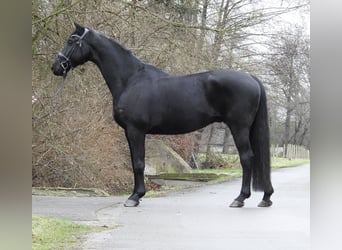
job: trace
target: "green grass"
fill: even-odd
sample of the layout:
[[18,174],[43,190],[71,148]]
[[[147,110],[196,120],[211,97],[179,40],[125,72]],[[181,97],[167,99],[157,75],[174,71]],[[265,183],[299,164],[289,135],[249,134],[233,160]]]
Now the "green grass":
[[[211,168],[213,169],[206,168],[202,169],[196,169],[192,171],[195,173],[208,173],[223,174],[234,175],[238,176],[242,174],[242,169],[240,164],[238,155],[213,154],[211,157],[214,167],[215,165],[230,166],[234,166],[232,167]],[[275,157],[271,157],[271,168],[275,169],[287,167],[292,167],[308,163],[311,161],[304,159],[292,159],[292,160],[285,158]],[[205,155],[200,153],[198,160],[201,165],[205,159]]]
[[193,169],[192,173],[208,173],[221,174],[237,174],[242,173],[242,168],[240,167],[234,167],[232,168],[221,168],[203,169]]
[[290,167],[297,166],[308,163],[311,161],[307,159],[294,159],[290,160],[286,158],[272,157],[271,160],[271,167],[276,169],[277,168]]
[[60,249],[75,249],[79,242],[80,236],[86,233],[99,231],[102,229],[97,226],[84,225],[75,223],[65,220],[52,218],[44,216],[32,216],[32,249],[35,250]]

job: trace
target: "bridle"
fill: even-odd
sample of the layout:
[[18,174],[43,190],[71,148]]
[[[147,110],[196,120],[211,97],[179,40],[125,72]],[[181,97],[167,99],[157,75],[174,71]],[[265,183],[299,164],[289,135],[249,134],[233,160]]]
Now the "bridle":
[[64,85],[65,79],[66,79],[67,71],[69,68],[73,68],[70,59],[73,54],[76,50],[78,48],[82,47],[82,42],[84,38],[89,31],[89,29],[85,28],[84,27],[84,31],[82,35],[80,36],[76,34],[71,35],[71,37],[76,37],[77,39],[72,48],[65,54],[61,52],[60,52],[56,55],[64,60],[60,60],[60,65],[63,69],[63,77],[61,83],[57,92],[57,97],[50,112],[38,118],[31,118],[35,121],[39,121],[48,116],[52,115],[55,111],[59,103]]
[[60,65],[63,69],[63,76],[65,77],[69,68],[73,68],[70,59],[73,54],[76,50],[78,48],[82,47],[82,42],[84,38],[89,31],[89,29],[85,28],[84,27],[84,31],[82,35],[80,36],[76,34],[71,35],[71,37],[74,37],[78,39],[76,41],[70,50],[65,54],[61,52],[59,52],[57,56],[63,59],[64,60],[60,60]]

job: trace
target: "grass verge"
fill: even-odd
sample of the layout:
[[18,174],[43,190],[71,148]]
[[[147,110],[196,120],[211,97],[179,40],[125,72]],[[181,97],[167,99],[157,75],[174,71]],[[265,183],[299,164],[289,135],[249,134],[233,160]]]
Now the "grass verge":
[[[237,155],[229,156],[227,156],[227,157],[223,155],[220,160],[221,162],[222,158],[225,163],[229,164],[229,160],[227,159],[234,159],[234,161],[230,163],[235,165],[234,167],[210,168],[196,169],[192,171],[195,173],[201,173],[205,174],[206,173],[225,174],[234,175],[235,177],[241,175],[242,173],[242,169],[239,163],[236,167],[236,160]],[[276,157],[272,157],[271,160],[271,165],[272,169],[276,169],[281,168],[298,166],[304,164],[308,163],[311,161],[304,159],[292,159],[292,160],[285,158]],[[220,164],[223,165],[225,164]]]
[[310,162],[310,160],[306,159],[292,159],[292,160],[285,158],[276,157],[272,157],[271,160],[271,167],[274,169],[288,167],[292,167],[301,165],[306,164]]
[[59,219],[43,216],[32,216],[32,249],[35,250],[62,249],[77,249],[81,236],[87,233],[100,231],[104,229],[97,226],[86,225],[74,223],[66,220]]

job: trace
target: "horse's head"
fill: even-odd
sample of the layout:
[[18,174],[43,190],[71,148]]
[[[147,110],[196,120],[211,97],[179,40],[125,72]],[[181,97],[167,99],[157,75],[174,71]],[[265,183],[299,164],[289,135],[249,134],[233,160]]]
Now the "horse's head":
[[86,39],[89,29],[81,26],[75,22],[76,29],[70,36],[65,47],[58,53],[56,59],[51,68],[54,74],[60,76],[65,76],[71,68],[74,68],[84,63],[89,60],[90,54],[90,47],[88,43],[87,45]]

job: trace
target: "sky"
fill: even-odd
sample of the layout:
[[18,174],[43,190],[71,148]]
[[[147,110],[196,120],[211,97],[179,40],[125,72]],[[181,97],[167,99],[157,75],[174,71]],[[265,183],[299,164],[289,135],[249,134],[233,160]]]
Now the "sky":
[[[279,29],[294,25],[299,25],[303,26],[306,34],[309,35],[310,33],[310,5],[292,11],[281,15],[273,20],[279,25]],[[310,2],[306,0],[262,0],[262,5],[267,6],[283,7],[290,6],[302,5],[308,2]]]

